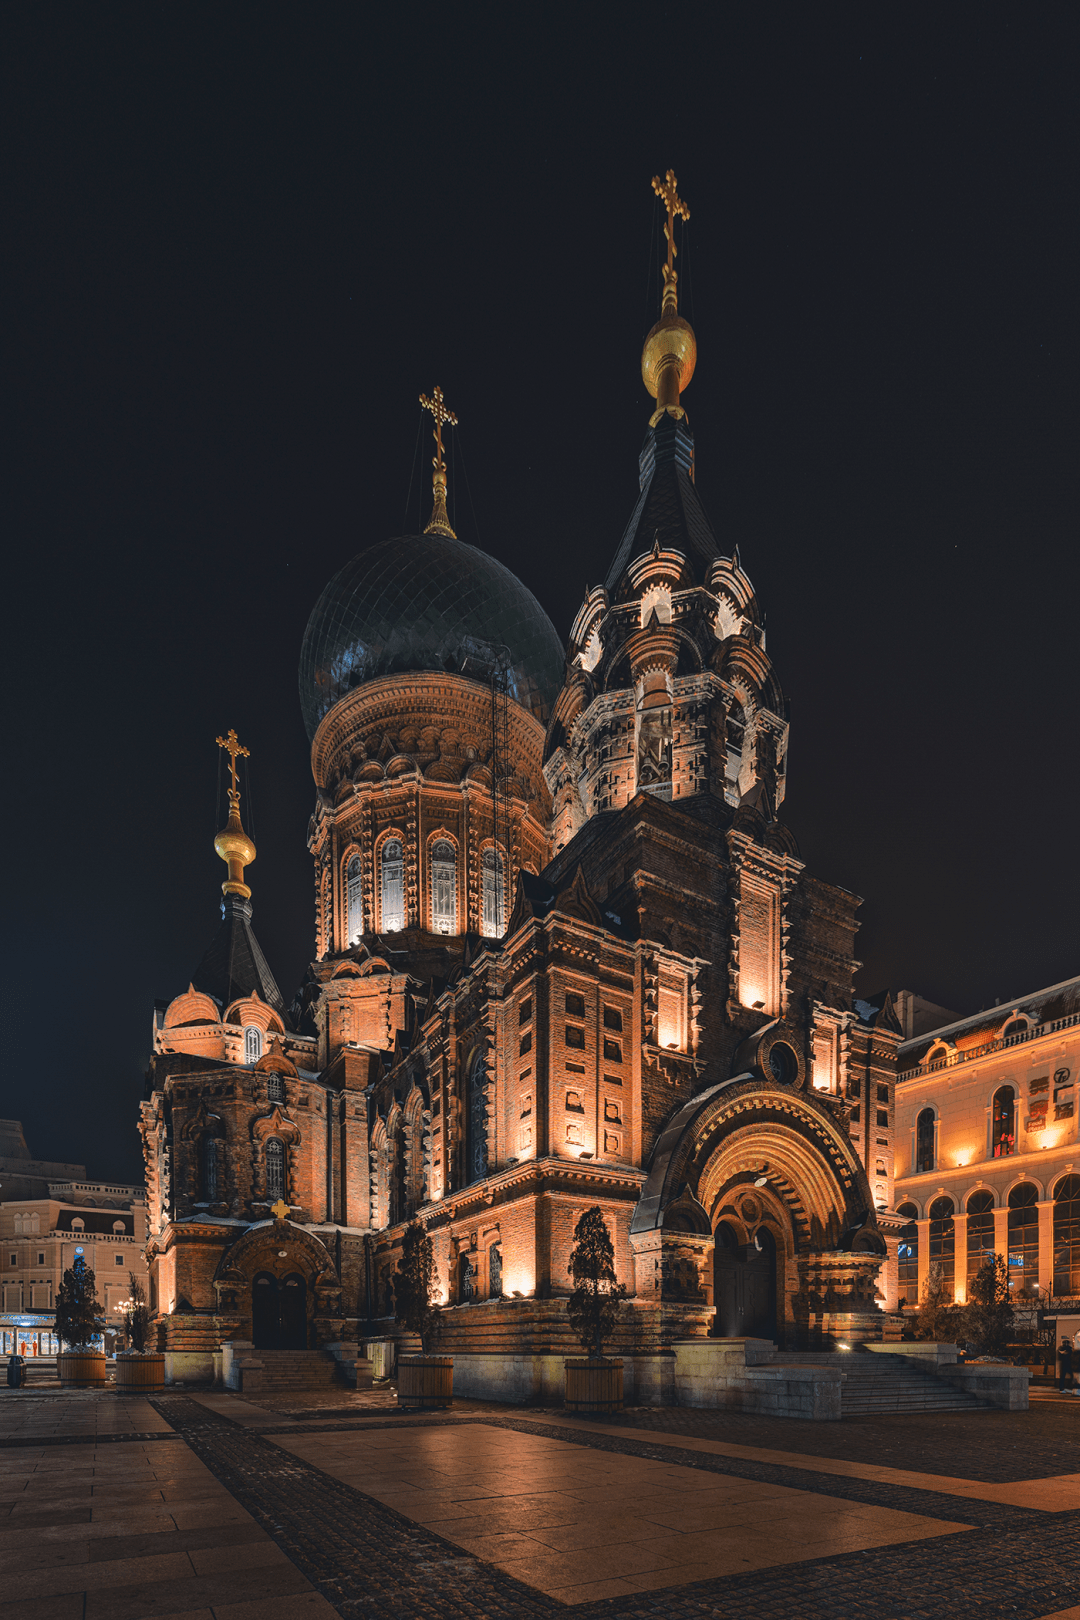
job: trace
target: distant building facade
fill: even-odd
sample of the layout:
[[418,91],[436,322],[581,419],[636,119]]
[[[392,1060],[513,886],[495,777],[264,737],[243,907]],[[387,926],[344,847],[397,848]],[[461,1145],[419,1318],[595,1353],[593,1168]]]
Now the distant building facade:
[[1080,977],[923,1033],[899,1046],[896,1100],[897,1211],[906,1221],[899,1247],[899,1290],[910,1306],[923,1295],[931,1264],[938,1263],[958,1303],[966,1299],[970,1279],[988,1251],[1008,1256],[1010,1286],[1016,1296],[1061,1312],[1061,1331],[1080,1331],[1080,1141],[1078,1137],[1078,1094],[1080,1090]]
[[30,1355],[55,1354],[60,1347],[55,1334],[55,1303],[64,1272],[79,1256],[94,1273],[105,1322],[104,1347],[111,1350],[124,1329],[123,1306],[130,1297],[130,1273],[135,1273],[148,1286],[145,1246],[147,1231],[145,1188],[88,1180],[84,1166],[32,1160],[19,1121],[0,1121],[0,1278],[0,1352]]

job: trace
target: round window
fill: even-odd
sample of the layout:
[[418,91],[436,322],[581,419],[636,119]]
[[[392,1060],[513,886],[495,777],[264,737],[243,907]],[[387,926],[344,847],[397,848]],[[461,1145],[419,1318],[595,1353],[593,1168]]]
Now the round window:
[[777,1041],[770,1048],[768,1054],[768,1067],[774,1079],[781,1084],[794,1084],[798,1078],[799,1068],[797,1056],[791,1045],[783,1041]]

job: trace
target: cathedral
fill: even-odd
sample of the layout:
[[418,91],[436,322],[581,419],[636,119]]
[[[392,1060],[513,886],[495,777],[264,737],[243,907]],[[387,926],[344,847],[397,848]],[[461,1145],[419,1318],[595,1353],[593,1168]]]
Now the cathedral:
[[207,1377],[223,1344],[372,1355],[387,1367],[398,1339],[391,1283],[406,1224],[421,1220],[434,1244],[443,1311],[440,1349],[454,1355],[456,1388],[478,1394],[504,1389],[507,1362],[518,1368],[517,1396],[546,1389],[552,1362],[578,1349],[565,1312],[572,1231],[586,1208],[602,1209],[628,1295],[611,1348],[646,1373],[676,1340],[759,1337],[793,1350],[893,1337],[898,1219],[893,1213],[894,1082],[901,1029],[889,997],[854,999],[856,896],[809,873],[782,819],[788,748],[787,706],[767,650],[763,612],[736,548],[724,554],[695,489],[693,432],[682,400],[696,366],[696,335],[678,311],[676,221],[690,217],[670,174],[652,183],[668,212],[662,310],[642,351],[642,381],[651,399],[636,495],[602,583],[587,590],[565,646],[538,602],[507,568],[455,536],[448,520],[443,435],[456,421],[435,389],[433,511],[425,533],[368,544],[328,582],[310,616],[300,655],[300,699],[310,741],[316,804],[306,833],[314,869],[314,959],[291,1002],[283,996],[254,933],[247,870],[256,850],[243,825],[235,732],[219,739],[232,769],[228,820],[215,845],[227,868],[219,929],[186,989],[157,1008],[141,1123],[147,1175],[151,1306],[174,1377]]

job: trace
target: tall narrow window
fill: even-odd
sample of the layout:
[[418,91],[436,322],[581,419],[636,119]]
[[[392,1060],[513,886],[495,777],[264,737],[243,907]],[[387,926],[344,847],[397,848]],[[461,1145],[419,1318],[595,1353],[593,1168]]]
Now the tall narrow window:
[[218,1187],[218,1167],[217,1140],[211,1136],[203,1138],[203,1165],[202,1169],[203,1197],[206,1202],[216,1202]]
[[905,1204],[900,1206],[898,1213],[906,1219],[907,1223],[901,1231],[898,1246],[898,1285],[901,1298],[909,1305],[915,1305],[918,1300],[918,1238],[917,1209],[913,1205]]
[[1013,1188],[1009,1195],[1008,1224],[1008,1266],[1010,1291],[1032,1294],[1038,1281],[1039,1266],[1038,1192],[1033,1182],[1025,1182]]
[[493,1244],[488,1250],[489,1272],[489,1296],[493,1298],[501,1297],[503,1291],[502,1276],[502,1262],[501,1249],[498,1244]]
[[935,1158],[934,1149],[935,1117],[932,1109],[923,1109],[918,1116],[916,1128],[916,1174],[933,1170]]
[[262,1055],[262,1032],[258,1027],[250,1026],[244,1030],[244,1063],[249,1064],[258,1062]]
[[1067,1297],[1080,1295],[1080,1176],[1071,1173],[1060,1180],[1053,1192],[1053,1293]]
[[940,1197],[931,1204],[929,1212],[929,1261],[931,1266],[940,1266],[942,1282],[947,1300],[951,1303],[955,1282],[955,1234],[953,1201],[948,1197]]
[[354,945],[360,941],[363,931],[361,864],[360,857],[354,855],[348,863],[346,877],[346,905],[348,936],[348,945]]
[[505,925],[505,884],[504,863],[501,851],[493,846],[484,851],[482,865],[482,932],[488,938],[498,938],[503,934]]
[[269,1139],[266,1146],[267,1199],[275,1201],[284,1197],[285,1181],[284,1146],[279,1139]]
[[992,1132],[991,1149],[993,1157],[1004,1157],[1015,1153],[1015,1098],[1012,1089],[1007,1086],[999,1089],[994,1096],[992,1112]]
[[403,849],[401,840],[391,837],[382,846],[380,863],[381,926],[384,933],[402,931],[405,925],[404,904],[404,872]]
[[994,1216],[994,1196],[988,1189],[981,1189],[971,1194],[967,1201],[968,1224],[967,1229],[968,1274],[970,1278],[995,1250]]
[[456,899],[456,854],[452,845],[446,840],[439,839],[432,845],[430,861],[431,873],[432,925],[434,932],[447,935],[456,933]]
[[267,1078],[267,1098],[269,1102],[278,1102],[283,1103],[287,1100],[285,1084],[283,1075],[279,1073],[270,1073]]

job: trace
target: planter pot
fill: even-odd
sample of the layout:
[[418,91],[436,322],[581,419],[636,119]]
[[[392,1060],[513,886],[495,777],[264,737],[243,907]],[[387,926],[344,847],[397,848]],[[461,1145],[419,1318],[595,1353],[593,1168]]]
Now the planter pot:
[[101,1388],[107,1385],[107,1365],[104,1353],[91,1350],[73,1350],[59,1353],[57,1357],[57,1369],[62,1385],[79,1388]]
[[161,1353],[120,1353],[116,1358],[116,1389],[120,1392],[143,1393],[164,1390],[165,1356]]
[[565,1360],[565,1409],[570,1412],[599,1414],[618,1412],[623,1409],[623,1361],[619,1359],[574,1358]]
[[398,1407],[419,1408],[447,1408],[452,1405],[453,1385],[453,1356],[402,1356],[398,1362]]

